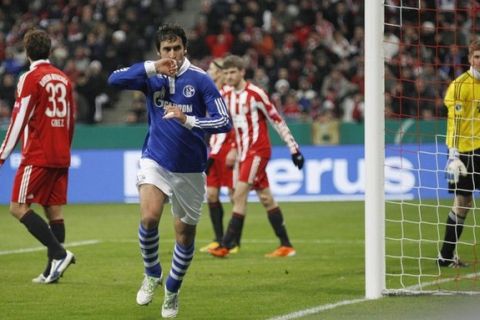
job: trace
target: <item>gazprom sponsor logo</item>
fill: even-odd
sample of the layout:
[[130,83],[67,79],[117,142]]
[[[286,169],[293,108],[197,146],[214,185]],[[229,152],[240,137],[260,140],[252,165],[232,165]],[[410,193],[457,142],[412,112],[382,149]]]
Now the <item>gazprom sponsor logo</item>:
[[178,108],[184,113],[191,113],[193,110],[193,105],[191,104],[179,104],[173,103],[169,101],[161,99],[155,99],[155,106],[159,108],[164,108],[167,106],[173,106]]

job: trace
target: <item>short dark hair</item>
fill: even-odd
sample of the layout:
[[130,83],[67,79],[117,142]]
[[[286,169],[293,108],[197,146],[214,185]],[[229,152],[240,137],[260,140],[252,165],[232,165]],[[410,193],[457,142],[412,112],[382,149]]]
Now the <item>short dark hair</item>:
[[239,56],[235,55],[228,55],[223,61],[223,69],[236,68],[240,70],[244,70],[245,68],[245,63],[243,59]]
[[164,41],[174,41],[178,37],[180,38],[185,50],[187,47],[187,39],[186,34],[184,30],[181,26],[174,24],[165,24],[161,26],[160,26],[156,33],[155,42],[156,49],[159,51],[160,49],[160,43]]
[[51,49],[51,40],[49,36],[46,31],[39,29],[32,29],[26,32],[24,36],[23,41],[27,56],[33,61],[44,59],[48,59]]

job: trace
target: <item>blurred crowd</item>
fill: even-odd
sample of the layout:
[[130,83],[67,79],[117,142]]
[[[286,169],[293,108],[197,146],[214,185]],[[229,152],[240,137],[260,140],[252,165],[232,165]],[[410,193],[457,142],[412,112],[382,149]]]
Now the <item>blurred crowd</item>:
[[196,64],[205,67],[211,58],[222,57],[228,53],[242,56],[247,62],[247,78],[268,91],[277,107],[288,121],[306,121],[313,122],[314,142],[334,142],[338,136],[335,132],[339,121],[358,122],[363,121],[364,95],[364,69],[363,65],[364,47],[364,1],[346,0],[342,1],[334,0],[316,1],[312,0],[284,1],[266,0],[261,1],[243,0],[218,0],[216,1],[203,1],[203,6],[189,34],[190,43],[189,55]]
[[[359,123],[364,119],[364,1],[348,0],[203,0],[192,27],[188,29],[188,55],[192,62],[205,69],[211,60],[231,53],[245,57],[248,66],[247,78],[267,90],[280,111],[288,121],[312,122],[315,144],[334,143],[338,140],[338,127],[341,122]],[[54,38],[52,62],[64,70],[75,82],[79,105],[78,122],[93,123],[102,122],[102,108],[114,108],[117,102],[117,93],[106,86],[106,75],[114,69],[145,59],[153,49],[152,44],[155,31],[170,11],[184,9],[183,1],[125,0],[56,0],[0,0],[0,126],[12,103],[17,77],[27,68],[21,38],[28,28],[39,25],[47,29]],[[466,50],[479,24],[479,4],[471,0],[385,0],[385,95],[387,117],[395,118],[412,117],[419,119],[432,119],[445,115],[442,98],[447,84],[468,66]],[[128,123],[144,122],[145,118],[142,96],[135,94],[126,119]]]
[[[385,84],[385,104],[387,116],[394,118],[412,118],[428,120],[445,117],[447,111],[443,103],[443,97],[450,82],[468,69],[468,44],[473,40],[477,39],[480,28],[480,3],[474,0],[387,0],[385,10]],[[401,10],[397,7],[401,4],[405,7]],[[421,5],[421,10],[416,9]]]
[[0,126],[8,125],[10,110],[14,101],[16,83],[20,75],[29,68],[22,42],[23,34],[32,27],[40,27],[46,29],[53,39],[52,46],[51,62],[65,72],[75,84],[78,122],[90,124],[102,122],[104,108],[114,108],[117,102],[118,93],[107,86],[107,77],[110,72],[121,66],[126,66],[144,59],[146,54],[150,52],[155,31],[171,10],[183,10],[183,0],[29,0],[0,0]]

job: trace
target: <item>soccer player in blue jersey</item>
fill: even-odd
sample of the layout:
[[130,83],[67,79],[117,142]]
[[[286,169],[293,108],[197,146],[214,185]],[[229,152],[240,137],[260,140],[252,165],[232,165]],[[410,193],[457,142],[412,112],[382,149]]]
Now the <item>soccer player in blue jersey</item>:
[[145,276],[136,298],[138,305],[146,305],[151,302],[156,287],[162,283],[163,274],[158,255],[159,238],[158,227],[164,204],[170,198],[176,239],[170,272],[165,284],[165,295],[161,315],[166,318],[175,317],[178,312],[178,295],[181,284],[194,254],[194,241],[196,229],[205,195],[205,171],[207,160],[207,149],[204,139],[205,133],[229,132],[231,125],[224,101],[212,80],[203,70],[191,64],[185,56],[187,51],[187,39],[184,31],[180,26],[167,24],[160,27],[156,34],[155,46],[161,59],[134,64],[128,68],[116,70],[109,76],[109,84],[122,89],[139,90],[145,94],[148,113],[148,130],[143,147],[137,178],[140,200],[140,208],[141,218],[138,235],[145,269]]

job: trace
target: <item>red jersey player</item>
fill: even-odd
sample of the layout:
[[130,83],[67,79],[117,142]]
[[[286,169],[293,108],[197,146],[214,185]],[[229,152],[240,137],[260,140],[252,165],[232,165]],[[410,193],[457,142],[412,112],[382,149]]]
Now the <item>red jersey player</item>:
[[[48,265],[44,272],[31,281],[37,283],[49,283],[56,282],[70,264],[75,262],[74,254],[62,247],[65,237],[65,230],[62,211],[62,207],[66,202],[68,175],[68,168],[70,164],[70,150],[74,129],[74,104],[71,82],[65,74],[50,64],[48,59],[51,48],[51,40],[45,30],[33,29],[26,33],[23,40],[31,69],[21,76],[17,85],[16,98],[12,113],[12,117],[4,140],[0,148],[0,166],[4,163],[20,139],[23,138],[21,161],[14,180],[10,208],[10,212],[22,223],[35,238],[48,248]],[[43,206],[44,212],[49,221],[50,227],[31,207],[31,203],[38,203]]]
[[223,95],[228,107],[234,125],[239,165],[239,176],[233,196],[233,213],[226,233],[219,248],[208,251],[213,255],[219,257],[223,257],[227,255],[232,247],[235,239],[242,232],[249,190],[254,189],[267,212],[270,223],[280,241],[280,246],[266,257],[283,257],[296,255],[295,251],[289,240],[281,211],[274,199],[271,192],[266,171],[266,167],[271,155],[271,146],[268,133],[267,119],[268,119],[289,148],[294,164],[301,170],[303,166],[304,159],[295,140],[291,134],[289,129],[266,94],[264,90],[245,80],[245,68],[243,60],[237,56],[230,56],[224,59],[224,73],[226,84],[232,87]]
[[[209,140],[210,150],[206,171],[207,177],[207,200],[211,220],[215,235],[214,241],[199,249],[202,252],[208,252],[209,249],[214,249],[219,246],[224,234],[223,221],[224,212],[222,204],[219,197],[220,188],[223,186],[228,187],[229,197],[232,198],[235,176],[238,170],[234,170],[235,162],[235,154],[229,153],[235,145],[234,129],[227,133],[212,134]],[[222,59],[216,59],[211,62],[207,71],[219,90],[223,94],[224,83]],[[229,252],[238,252],[239,238],[235,242],[236,248]]]

